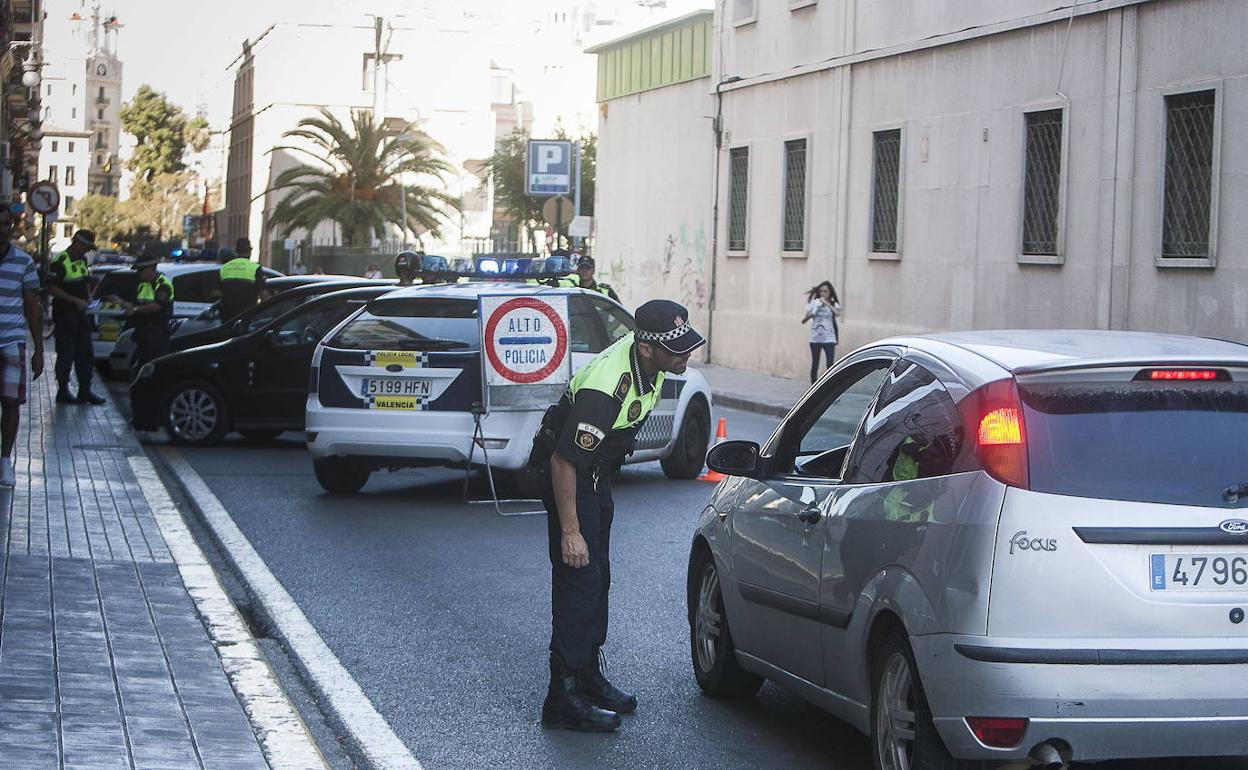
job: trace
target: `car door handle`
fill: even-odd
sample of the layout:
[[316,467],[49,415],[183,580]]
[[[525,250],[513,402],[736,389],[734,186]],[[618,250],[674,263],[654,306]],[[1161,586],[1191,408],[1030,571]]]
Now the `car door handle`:
[[798,518],[806,524],[813,524],[818,523],[822,516],[822,509],[817,505],[811,505],[802,509],[798,514]]

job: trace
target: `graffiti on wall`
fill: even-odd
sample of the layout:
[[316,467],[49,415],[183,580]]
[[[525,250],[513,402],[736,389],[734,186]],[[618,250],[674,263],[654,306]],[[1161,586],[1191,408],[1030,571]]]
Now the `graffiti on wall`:
[[667,234],[658,249],[635,255],[630,251],[618,251],[609,255],[599,253],[598,272],[602,280],[612,284],[622,297],[637,298],[668,296],[676,299],[690,309],[706,310],[709,298],[709,264],[710,251],[705,227],[699,224],[692,229],[683,223],[676,232]]

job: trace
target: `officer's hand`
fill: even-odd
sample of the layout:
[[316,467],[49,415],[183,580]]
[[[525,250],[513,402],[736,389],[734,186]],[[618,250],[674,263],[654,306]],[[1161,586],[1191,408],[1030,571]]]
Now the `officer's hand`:
[[38,379],[43,372],[44,367],[43,354],[43,350],[36,350],[31,357],[31,369],[32,379]]
[[562,535],[561,543],[562,557],[565,564],[574,568],[579,568],[587,566],[589,562],[588,550],[584,539],[578,531],[570,534],[566,533]]

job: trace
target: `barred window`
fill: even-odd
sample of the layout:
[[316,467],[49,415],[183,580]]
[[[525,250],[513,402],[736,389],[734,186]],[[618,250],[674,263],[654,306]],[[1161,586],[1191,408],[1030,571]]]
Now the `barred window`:
[[1058,255],[1058,249],[1062,155],[1063,110],[1056,109],[1025,114],[1026,135],[1022,253],[1030,255]]
[[1204,91],[1166,96],[1167,113],[1162,256],[1183,258],[1210,257],[1211,215],[1214,143],[1215,91]]
[[881,253],[898,252],[898,220],[901,130],[895,129],[874,133],[872,212],[872,251]]
[[728,233],[728,250],[733,251],[744,251],[746,247],[747,225],[749,150],[747,146],[730,149],[729,194]]
[[802,251],[804,247],[805,208],[806,188],[806,159],[807,139],[788,140],[784,144],[784,200],[783,223],[783,251]]

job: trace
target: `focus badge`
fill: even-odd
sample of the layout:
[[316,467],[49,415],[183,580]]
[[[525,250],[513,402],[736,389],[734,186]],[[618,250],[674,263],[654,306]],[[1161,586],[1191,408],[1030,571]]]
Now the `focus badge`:
[[630,373],[626,372],[621,375],[614,393],[615,398],[619,401],[624,401],[627,396],[632,384]]
[[604,432],[591,424],[582,422],[578,424],[574,442],[582,449],[588,452],[595,451],[605,436]]

